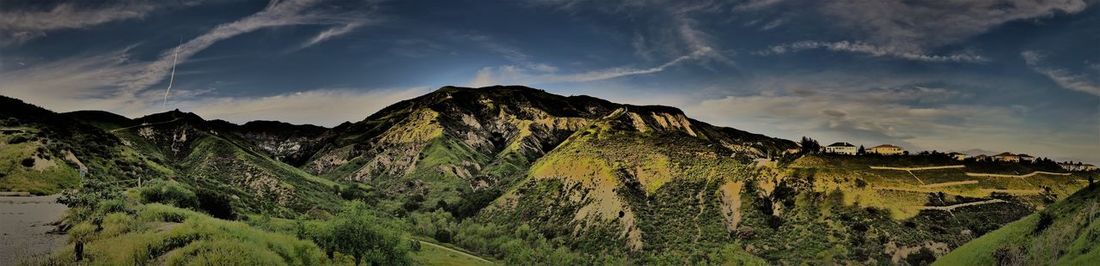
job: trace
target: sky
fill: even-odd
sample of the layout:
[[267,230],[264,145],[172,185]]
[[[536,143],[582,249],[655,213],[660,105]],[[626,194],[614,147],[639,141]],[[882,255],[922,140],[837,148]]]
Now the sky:
[[401,1],[245,0],[94,1],[2,0],[0,4],[0,95],[18,98],[56,111],[105,110],[131,117],[177,109],[227,121],[273,120],[327,126],[359,120],[392,103],[424,94],[443,86],[525,85],[564,95],[590,95],[622,103],[673,105],[699,121],[790,139],[809,136],[825,143],[845,141],[868,146],[890,143],[912,150],[968,151],[972,153],[1017,152],[1056,159],[1100,162],[1100,0],[947,0],[943,1],[785,0],[655,0]]

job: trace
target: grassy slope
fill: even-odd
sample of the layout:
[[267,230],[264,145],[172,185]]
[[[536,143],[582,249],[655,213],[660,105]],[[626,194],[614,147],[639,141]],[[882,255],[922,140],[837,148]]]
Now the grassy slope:
[[[103,221],[102,230],[92,234],[86,248],[86,263],[94,265],[150,264],[178,265],[192,263],[236,264],[299,265],[316,265],[324,262],[324,254],[312,242],[298,239],[289,235],[264,231],[243,223],[216,219],[194,211],[158,204],[138,205],[134,214],[118,213],[107,214]],[[73,264],[73,246],[69,245],[53,256],[47,264]]]
[[[1051,264],[1062,265],[1093,265],[1100,260],[1100,222],[1096,222],[1100,215],[1100,188],[1095,187],[1084,189],[1038,213],[1012,223],[964,245],[937,261],[935,265],[996,265],[1000,262],[1012,262],[1027,265]],[[1053,219],[1042,229],[1037,228],[1044,213]]]
[[[568,237],[568,242],[576,249],[590,254],[644,251],[648,258],[633,258],[642,261],[671,263],[706,260],[690,250],[711,250],[715,254],[724,247],[723,243],[731,242],[719,210],[718,187],[727,182],[743,180],[747,172],[743,163],[729,158],[729,154],[703,140],[678,133],[642,133],[615,129],[615,124],[599,123],[573,135],[564,143],[532,165],[528,178],[496,202],[482,217],[499,223],[514,224],[523,221],[541,221],[534,225],[546,235]],[[759,261],[746,253],[730,252],[726,259],[745,258],[749,261]]]
[[[0,191],[14,191],[29,192],[33,194],[48,194],[55,193],[61,189],[76,187],[79,182],[79,175],[77,170],[67,164],[58,157],[38,152],[39,149],[45,151],[44,145],[37,141],[24,141],[20,143],[8,143],[14,139],[19,138],[26,139],[35,134],[36,130],[27,128],[27,133],[20,133],[0,135]],[[35,166],[29,167],[22,165],[21,161],[29,158],[35,159]],[[40,155],[47,155],[45,159]]]

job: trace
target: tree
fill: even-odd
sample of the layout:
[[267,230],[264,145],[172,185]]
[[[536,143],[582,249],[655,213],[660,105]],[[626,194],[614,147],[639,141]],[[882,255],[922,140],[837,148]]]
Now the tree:
[[362,201],[353,201],[345,206],[342,212],[331,221],[331,233],[335,249],[339,252],[353,257],[356,265],[361,265],[365,261],[372,265],[407,265],[411,263],[401,237],[396,231],[388,227],[379,219],[374,216]]
[[865,149],[863,145],[860,145],[857,152],[857,155],[865,155],[866,153]]

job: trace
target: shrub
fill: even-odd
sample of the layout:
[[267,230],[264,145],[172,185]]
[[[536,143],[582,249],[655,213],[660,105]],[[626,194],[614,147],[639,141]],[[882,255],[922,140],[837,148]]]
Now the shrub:
[[138,190],[143,203],[162,203],[184,208],[194,208],[199,206],[198,198],[195,193],[190,190],[186,185],[173,180],[154,180],[149,182],[143,187]]
[[341,253],[354,257],[355,265],[361,265],[364,260],[370,265],[409,265],[411,261],[406,250],[408,246],[404,244],[401,236],[394,230],[383,225],[380,220],[371,214],[364,203],[358,201],[348,204],[340,214],[330,222],[332,227],[327,233],[332,234],[336,249]]
[[1032,233],[1033,234],[1039,234],[1053,224],[1054,216],[1045,211],[1039,213],[1039,218],[1037,223]]
[[21,165],[25,167],[33,167],[35,164],[35,159],[33,158],[26,158],[21,161]]
[[237,215],[231,203],[231,198],[223,194],[208,190],[200,190],[197,194],[198,208],[216,218],[223,219],[233,220],[237,218]]
[[8,140],[8,144],[17,144],[26,142],[28,140],[26,137],[22,136],[17,136]]

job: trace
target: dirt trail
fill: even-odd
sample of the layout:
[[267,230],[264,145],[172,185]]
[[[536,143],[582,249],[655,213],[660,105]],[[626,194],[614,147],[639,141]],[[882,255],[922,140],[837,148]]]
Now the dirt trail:
[[115,132],[127,129],[139,127],[150,126],[157,125],[166,124],[178,121],[181,118],[177,117],[173,119],[168,121],[152,123],[145,123],[137,125],[130,126],[113,129],[109,130],[109,132]]
[[968,176],[977,177],[1003,177],[1020,178],[1031,177],[1040,174],[1053,175],[1064,176],[1068,176],[1072,173],[1060,173],[1041,171],[1036,171],[1028,174],[1018,175],[1001,174],[979,173],[974,173],[968,172],[964,173]]
[[965,180],[963,181],[946,182],[940,183],[936,183],[923,185],[920,187],[925,188],[936,188],[954,186],[964,185],[971,184],[977,184],[980,182],[976,180]]
[[489,264],[495,264],[495,263],[477,256],[467,253],[466,252],[454,249],[444,246],[429,242],[425,241],[417,240],[414,241],[418,241],[422,244],[430,245],[436,247],[443,249],[449,250],[449,251],[467,256],[471,258],[485,262]]
[[0,265],[17,265],[23,259],[48,253],[66,244],[66,236],[48,233],[56,228],[50,224],[61,219],[67,209],[65,205],[55,202],[59,195],[49,196],[17,197],[0,196],[0,240]]
[[874,166],[870,166],[871,169],[884,170],[888,170],[911,171],[929,170],[946,169],[952,169],[965,168],[965,165],[948,165],[946,166],[939,166],[917,167],[896,167]]
[[958,204],[947,206],[925,206],[920,209],[925,210],[934,210],[951,211],[957,208],[963,207],[983,205],[988,204],[997,203],[1001,203],[1008,202],[1000,199],[991,199],[989,200],[981,201],[977,202],[973,202]]

